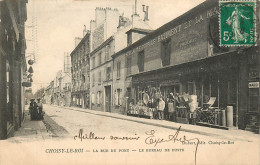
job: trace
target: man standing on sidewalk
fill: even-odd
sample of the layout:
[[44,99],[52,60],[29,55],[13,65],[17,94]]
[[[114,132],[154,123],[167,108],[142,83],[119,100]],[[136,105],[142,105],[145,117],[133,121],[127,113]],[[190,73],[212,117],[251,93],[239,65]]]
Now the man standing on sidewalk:
[[159,120],[162,120],[163,118],[163,112],[165,107],[165,103],[162,98],[161,96],[158,104],[158,110]]

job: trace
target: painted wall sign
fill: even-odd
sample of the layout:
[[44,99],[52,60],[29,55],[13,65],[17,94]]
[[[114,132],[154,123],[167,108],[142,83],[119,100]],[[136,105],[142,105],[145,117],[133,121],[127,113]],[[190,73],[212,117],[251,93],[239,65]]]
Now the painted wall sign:
[[[134,53],[136,53],[143,50],[147,47],[150,47],[157,43],[161,42],[173,36],[174,35],[181,33],[183,31],[185,31],[185,32],[181,34],[184,35],[188,36],[186,32],[187,29],[193,28],[194,26],[201,27],[199,28],[195,28],[202,32],[207,32],[207,29],[204,30],[200,29],[203,26],[199,25],[200,24],[204,22],[211,17],[214,16],[219,13],[218,7],[213,7],[215,8],[210,9],[203,13],[196,16],[189,20],[184,22],[161,34],[155,37],[144,44],[136,47],[126,53],[126,55],[130,55]],[[192,38],[188,40],[193,40],[194,43],[195,42],[194,40],[195,38],[192,39]],[[192,42],[193,41],[186,41],[188,42]],[[206,25],[205,28],[207,28]],[[176,38],[178,38],[177,35]],[[191,31],[193,31],[192,29]],[[195,33],[197,33],[196,31]]]

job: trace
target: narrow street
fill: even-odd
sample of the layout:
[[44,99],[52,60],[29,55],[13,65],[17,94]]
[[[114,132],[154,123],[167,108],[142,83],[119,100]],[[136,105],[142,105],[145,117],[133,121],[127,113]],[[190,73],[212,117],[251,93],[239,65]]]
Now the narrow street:
[[[135,122],[124,120],[108,117],[103,116],[95,115],[85,112],[81,112],[65,108],[54,106],[44,105],[44,111],[46,112],[45,119],[45,123],[51,127],[54,134],[58,136],[73,136],[79,133],[79,128],[89,132],[94,131],[101,135],[106,135],[112,132],[116,134],[133,135],[135,134],[142,135],[147,131],[152,130],[156,130],[161,133],[170,132],[172,130],[169,129],[143,124]],[[194,136],[196,134],[189,133],[185,133],[186,136],[190,135]],[[202,139],[207,137],[199,135],[199,136]],[[65,131],[68,134],[64,134]]]

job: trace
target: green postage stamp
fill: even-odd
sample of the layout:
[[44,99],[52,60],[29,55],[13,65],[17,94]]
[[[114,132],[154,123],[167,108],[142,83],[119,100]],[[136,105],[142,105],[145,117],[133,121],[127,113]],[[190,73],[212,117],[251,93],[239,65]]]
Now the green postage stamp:
[[219,18],[220,42],[220,46],[251,46],[255,45],[256,41],[256,7],[256,0],[219,0],[219,5],[220,11]]

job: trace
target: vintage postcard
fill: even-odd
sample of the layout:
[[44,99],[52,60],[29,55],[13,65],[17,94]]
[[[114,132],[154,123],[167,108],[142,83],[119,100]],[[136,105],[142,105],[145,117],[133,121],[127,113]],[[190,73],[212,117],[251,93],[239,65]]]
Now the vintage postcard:
[[259,42],[260,24],[259,0],[108,0],[0,0],[0,165],[148,165],[260,165],[260,90],[259,86],[260,70]]

